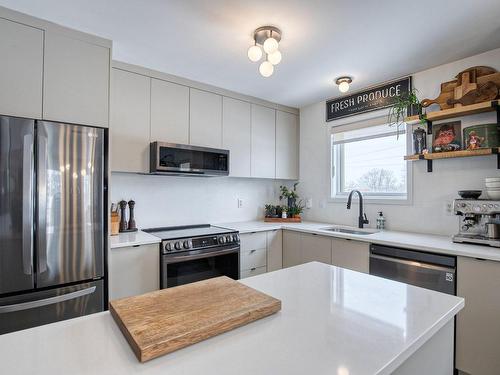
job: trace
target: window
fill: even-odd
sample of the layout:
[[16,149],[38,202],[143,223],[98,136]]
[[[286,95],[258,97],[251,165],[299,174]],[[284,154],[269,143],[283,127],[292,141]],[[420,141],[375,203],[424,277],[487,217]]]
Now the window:
[[408,201],[408,194],[409,176],[408,163],[403,158],[407,153],[407,137],[405,132],[401,130],[398,137],[395,129],[386,124],[345,130],[333,128],[331,138],[332,160],[332,198],[344,198],[353,189],[360,190],[367,199],[379,199],[399,201]]

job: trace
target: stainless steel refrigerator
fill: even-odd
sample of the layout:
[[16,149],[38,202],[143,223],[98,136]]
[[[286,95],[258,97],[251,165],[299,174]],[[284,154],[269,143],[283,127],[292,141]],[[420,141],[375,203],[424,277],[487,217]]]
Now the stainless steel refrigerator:
[[9,117],[0,117],[0,334],[101,311],[105,305],[104,259],[105,231],[104,195],[105,171],[104,156],[105,138],[103,129]]

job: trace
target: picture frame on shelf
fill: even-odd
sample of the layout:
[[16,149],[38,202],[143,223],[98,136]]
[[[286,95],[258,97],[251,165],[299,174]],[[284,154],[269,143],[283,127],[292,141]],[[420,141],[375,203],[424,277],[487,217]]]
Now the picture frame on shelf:
[[432,152],[442,152],[457,151],[462,149],[462,136],[461,121],[452,121],[438,124],[433,124],[432,131]]

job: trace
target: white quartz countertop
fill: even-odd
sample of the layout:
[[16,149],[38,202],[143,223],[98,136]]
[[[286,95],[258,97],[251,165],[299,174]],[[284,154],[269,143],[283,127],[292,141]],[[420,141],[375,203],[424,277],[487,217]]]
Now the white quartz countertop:
[[108,311],[0,336],[0,360],[2,372],[9,375],[33,373],[40,374],[99,374],[238,375],[314,374],[387,375],[398,367],[462,309],[465,301],[461,298],[316,262],[306,264],[245,279],[242,283],[282,300],[282,310],[277,314],[145,363],[139,363]]
[[[249,221],[247,222],[221,223],[216,225],[244,233],[258,232],[283,229],[308,233],[312,233],[334,237],[362,241],[371,243],[418,250],[447,254],[458,256],[464,256],[491,260],[500,261],[500,249],[487,246],[468,244],[454,243],[449,236],[393,231],[380,231],[376,233],[368,235],[361,235],[332,232],[323,229],[336,224],[313,222],[291,223],[268,223],[261,221]],[[149,244],[161,242],[159,238],[155,236],[139,230],[138,232],[126,233],[122,233],[116,236],[111,236],[111,249],[116,248]]]
[[161,242],[160,238],[145,232],[139,230],[135,232],[128,232],[119,234],[114,236],[110,236],[110,245],[111,249],[118,248],[133,246],[152,244]]
[[451,237],[447,236],[406,232],[390,231],[380,231],[376,233],[368,235],[361,235],[332,232],[323,229],[336,224],[312,222],[292,223],[268,223],[261,221],[250,221],[248,222],[225,223],[216,225],[246,233],[283,229],[329,236],[391,246],[460,256],[464,256],[491,260],[500,261],[500,248],[495,248],[487,246],[457,243],[452,242]]

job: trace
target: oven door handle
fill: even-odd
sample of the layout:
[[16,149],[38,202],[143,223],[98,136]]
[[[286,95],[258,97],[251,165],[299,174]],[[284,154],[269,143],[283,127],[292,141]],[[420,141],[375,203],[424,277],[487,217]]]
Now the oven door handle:
[[207,258],[229,254],[234,253],[238,253],[240,247],[233,247],[231,248],[217,251],[213,251],[196,254],[190,255],[165,255],[164,257],[167,264],[176,263],[184,261],[189,261],[198,259]]
[[382,260],[390,262],[402,264],[415,267],[429,269],[444,272],[455,273],[455,269],[447,267],[426,263],[419,261],[414,261],[401,259],[397,258],[389,257],[371,253],[370,258]]

